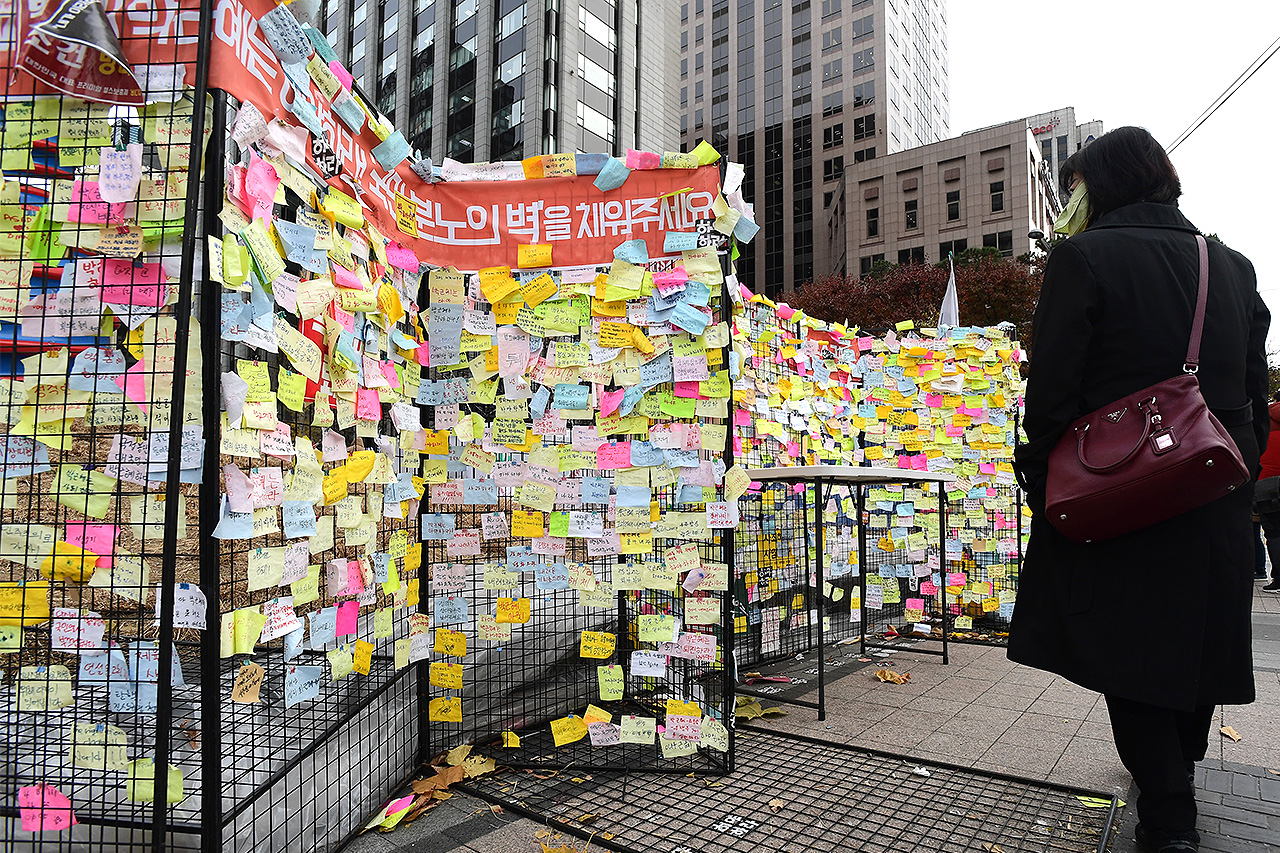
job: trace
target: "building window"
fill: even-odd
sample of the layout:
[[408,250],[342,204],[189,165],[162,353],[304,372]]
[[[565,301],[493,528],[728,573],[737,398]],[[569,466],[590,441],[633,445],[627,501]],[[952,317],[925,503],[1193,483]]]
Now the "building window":
[[1068,138],[1066,135],[1057,137],[1058,162],[1060,163],[1069,157],[1068,146]]
[[885,258],[884,254],[875,254],[867,256],[861,256],[859,263],[860,275],[864,276],[870,274],[875,264],[884,262]]
[[918,227],[918,200],[913,199],[904,202],[905,230],[916,230]]
[[872,15],[868,15],[852,23],[852,36],[851,40],[855,41],[871,34],[874,30]]
[[967,239],[961,238],[951,241],[947,241],[939,243],[939,256],[940,260],[945,260],[951,253],[960,254],[968,248],[967,243]]
[[839,13],[841,10],[841,0],[823,0],[822,5],[822,17],[826,18]]
[[855,109],[875,102],[875,80],[868,80],[853,87],[853,106]]
[[867,238],[874,238],[879,236],[879,208],[868,208],[866,211],[866,234]]
[[832,202],[834,196],[834,192],[823,192],[823,208],[825,209],[829,208]]
[[832,30],[823,33],[822,40],[824,53],[832,49],[838,48],[842,42],[841,28],[837,27]]
[[1041,141],[1042,155],[1042,159],[1048,164],[1052,165],[1053,144],[1052,138],[1048,138]]
[[843,123],[838,123],[834,125],[826,128],[824,128],[823,134],[823,146],[824,150],[839,146],[843,143]]
[[946,195],[947,215],[947,221],[952,222],[960,220],[960,191],[948,191]]
[[842,58],[837,58],[829,62],[823,63],[823,83],[833,82],[841,79],[842,75]]
[[991,212],[995,213],[1004,211],[1004,181],[990,182],[990,190]]
[[876,149],[872,147],[853,152],[854,154],[854,163],[863,162],[875,158],[876,154]]
[[853,124],[853,140],[859,140],[875,136],[876,130],[874,113],[864,116],[855,118]]
[[823,181],[832,181],[840,178],[843,173],[844,165],[844,158],[842,156],[831,159],[824,160],[823,171]]
[[857,52],[852,55],[851,69],[854,74],[870,68],[874,66],[874,47],[869,47]]
[[898,251],[898,264],[925,263],[925,253],[923,247],[911,247],[913,248],[902,249]]
[[823,95],[823,117],[833,116],[841,113],[843,108],[843,93],[838,91]]
[[983,235],[983,244],[984,248],[996,248],[1003,257],[1013,257],[1013,234],[1012,230],[1008,230],[995,233],[987,234]]
[[695,44],[701,44],[704,40],[704,25],[699,24],[695,28]]

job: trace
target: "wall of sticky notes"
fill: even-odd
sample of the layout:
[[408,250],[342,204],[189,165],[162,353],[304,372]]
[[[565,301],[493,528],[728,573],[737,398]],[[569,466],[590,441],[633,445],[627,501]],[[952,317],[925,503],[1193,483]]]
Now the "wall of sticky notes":
[[949,488],[944,557],[933,489],[877,487],[866,490],[868,567],[858,566],[858,522],[853,493],[837,488],[822,508],[825,566],[817,572],[812,490],[784,485],[754,486],[744,498],[736,551],[735,624],[739,665],[784,658],[814,647],[817,600],[822,598],[827,640],[838,640],[858,633],[862,603],[860,576],[865,568],[867,631],[936,636],[943,629],[942,590],[947,592],[946,624],[955,636],[1000,639],[1012,612],[1023,541],[1022,508],[1011,465],[1021,391],[1019,348],[1008,327],[917,331],[909,326],[870,334],[816,321],[797,311],[744,291],[744,307],[735,317],[733,340],[744,370],[734,387],[734,448],[738,460],[751,467],[826,463],[954,472],[960,480]]
[[[527,766],[723,769],[728,759],[715,734],[728,724],[730,710],[724,661],[729,579],[727,552],[738,517],[730,443],[732,379],[726,255],[738,218],[710,216],[681,231],[664,216],[617,231],[616,244],[587,266],[558,263],[558,245],[542,241],[555,207],[522,209],[531,239],[514,266],[439,267],[424,275],[429,367],[418,392],[428,423],[422,539],[430,578],[425,599],[431,616],[429,711],[432,747],[451,747],[470,739],[493,744],[500,763]],[[562,210],[622,211],[605,176],[634,169],[679,200],[688,184],[688,164],[664,169],[661,157],[634,154],[598,165],[596,177],[556,178]],[[531,158],[520,178],[536,187],[547,158]]]
[[[166,795],[175,823],[199,824],[199,798],[190,780],[200,761],[179,727],[200,737],[198,629],[206,612],[184,604],[173,642],[159,647],[155,616],[166,551],[181,586],[199,580],[199,496],[211,436],[205,416],[203,325],[192,313],[192,287],[180,287],[183,264],[194,260],[186,234],[189,192],[201,185],[190,158],[197,110],[192,90],[170,74],[130,79],[144,98],[128,109],[57,94],[6,66],[0,76],[0,465],[0,734],[5,740],[5,779],[0,835],[25,849],[65,847],[93,850],[142,842],[142,835],[124,827],[149,823],[154,807],[154,769],[137,764],[152,753],[160,726],[178,734]],[[162,697],[181,697],[173,720],[158,717]],[[209,135],[193,140],[202,152]]]

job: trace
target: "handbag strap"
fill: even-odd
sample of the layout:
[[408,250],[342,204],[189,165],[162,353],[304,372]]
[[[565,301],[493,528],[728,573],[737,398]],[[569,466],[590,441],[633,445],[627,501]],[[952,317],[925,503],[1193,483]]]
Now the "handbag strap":
[[1209,275],[1207,243],[1201,234],[1196,234],[1199,259],[1199,274],[1197,298],[1188,348],[1183,371],[1193,375],[1198,372],[1200,347],[1207,301],[1208,273]]

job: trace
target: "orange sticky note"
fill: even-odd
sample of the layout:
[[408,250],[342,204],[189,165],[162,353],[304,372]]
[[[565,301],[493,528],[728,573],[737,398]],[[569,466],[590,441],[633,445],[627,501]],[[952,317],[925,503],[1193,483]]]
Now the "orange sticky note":
[[518,268],[523,269],[545,267],[551,266],[552,260],[552,249],[551,244],[520,244],[518,248]]
[[525,624],[529,622],[531,615],[530,600],[526,598],[512,599],[499,597],[497,601],[496,623]]

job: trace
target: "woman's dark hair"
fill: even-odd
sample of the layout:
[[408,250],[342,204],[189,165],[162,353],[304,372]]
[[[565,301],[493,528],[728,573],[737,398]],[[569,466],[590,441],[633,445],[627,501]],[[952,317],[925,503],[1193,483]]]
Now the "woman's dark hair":
[[1163,147],[1143,127],[1126,126],[1111,131],[1101,136],[1065,160],[1060,167],[1060,185],[1065,195],[1070,196],[1072,181],[1078,176],[1087,184],[1089,207],[1088,225],[1092,225],[1104,215],[1119,207],[1138,202],[1150,202],[1175,205],[1181,193],[1179,177]]

